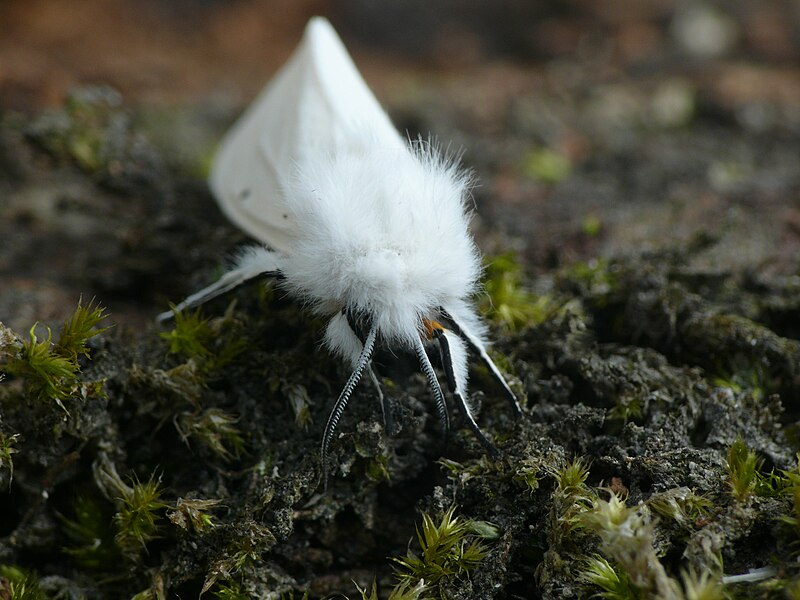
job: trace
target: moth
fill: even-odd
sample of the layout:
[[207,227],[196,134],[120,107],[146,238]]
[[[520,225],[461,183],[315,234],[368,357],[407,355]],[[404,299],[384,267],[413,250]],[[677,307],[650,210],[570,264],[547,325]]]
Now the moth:
[[321,442],[320,457],[326,482],[329,449],[338,424],[356,386],[367,372],[377,390],[386,424],[391,417],[387,400],[371,360],[377,344],[415,355],[432,391],[440,424],[447,436],[449,421],[445,398],[426,349],[426,342],[437,342],[449,390],[466,423],[489,453],[498,453],[476,424],[467,396],[468,350],[477,355],[500,385],[516,416],[522,414],[517,398],[486,350],[486,329],[471,302],[481,271],[479,253],[468,229],[469,175],[459,169],[454,159],[440,156],[431,143],[420,140],[409,143],[399,134],[367,86],[329,22],[317,16],[309,21],[298,49],[225,136],[213,161],[209,184],[221,208],[231,221],[264,245],[243,250],[232,268],[214,283],[177,304],[177,311],[198,306],[255,278],[268,276],[288,294],[328,319],[324,339],[327,348],[351,364],[353,370],[330,413]]

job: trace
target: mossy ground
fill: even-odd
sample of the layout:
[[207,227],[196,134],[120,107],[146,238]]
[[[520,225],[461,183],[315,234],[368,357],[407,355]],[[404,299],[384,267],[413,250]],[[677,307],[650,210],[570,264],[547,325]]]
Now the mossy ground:
[[[699,598],[700,574],[709,573],[708,594],[776,598],[797,593],[797,469],[800,354],[796,279],[690,266],[696,247],[569,264],[527,280],[513,265],[488,271],[495,296],[494,352],[526,402],[524,419],[515,420],[486,372],[476,365],[471,386],[480,424],[502,450],[502,459],[492,462],[456,417],[449,446],[443,445],[426,383],[404,356],[380,355],[398,431],[389,437],[383,429],[379,404],[369,386],[360,385],[338,429],[328,490],[322,491],[318,447],[329,409],[348,373],[318,345],[323,325],[270,288],[253,284],[159,331],[154,324],[132,330],[136,317],[90,339],[86,356],[74,355],[75,379],[57,398],[36,392],[31,374],[7,365],[24,358],[23,343],[33,321],[0,332],[0,435],[0,592],[17,599],[34,589],[58,598],[205,597],[320,598],[336,593],[355,598],[376,578],[382,599],[398,581],[390,557],[403,557],[424,512],[437,524],[451,507],[473,525],[487,556],[463,569],[456,560],[431,589],[410,588],[409,597],[484,598],[589,597],[616,577],[619,597]],[[59,244],[111,316],[98,326],[113,324],[116,304],[148,324],[156,309],[214,278],[225,260],[219,251],[242,238],[215,216],[201,178],[167,159],[144,140],[110,93],[97,91],[75,98],[65,110],[28,121],[8,115],[0,126],[0,177],[11,198],[5,212],[21,224],[61,218],[62,226],[33,227],[29,244]],[[20,199],[47,185],[72,202],[24,205]],[[770,568],[760,583],[722,583],[722,577]],[[4,299],[5,308],[24,302],[23,288]],[[69,318],[78,297],[62,304],[58,320]]]

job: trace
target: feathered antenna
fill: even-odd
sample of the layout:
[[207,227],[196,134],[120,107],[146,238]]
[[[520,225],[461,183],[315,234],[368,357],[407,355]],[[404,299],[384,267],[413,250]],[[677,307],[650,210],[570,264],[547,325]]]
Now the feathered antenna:
[[321,449],[321,461],[323,468],[324,489],[327,490],[328,467],[327,455],[332,438],[339,421],[355,388],[362,376],[371,359],[377,337],[377,326],[373,323],[364,342],[362,351],[354,369],[335,404],[325,427]]
[[426,377],[434,395],[437,411],[446,441],[449,436],[449,417],[443,393],[434,370],[431,364],[421,340],[418,337],[416,340],[415,349],[420,365],[422,371]]

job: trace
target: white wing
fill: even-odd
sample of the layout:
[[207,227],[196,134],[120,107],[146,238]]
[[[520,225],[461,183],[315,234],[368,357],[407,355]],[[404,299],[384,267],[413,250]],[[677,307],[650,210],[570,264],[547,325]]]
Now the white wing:
[[382,145],[395,146],[404,142],[362,78],[330,23],[325,18],[315,17],[309,21],[299,47],[224,138],[212,165],[210,186],[221,207],[230,220],[246,232],[275,250],[289,254],[291,233],[294,227],[291,216],[285,208],[284,189],[296,172],[298,164],[332,153],[365,131]]

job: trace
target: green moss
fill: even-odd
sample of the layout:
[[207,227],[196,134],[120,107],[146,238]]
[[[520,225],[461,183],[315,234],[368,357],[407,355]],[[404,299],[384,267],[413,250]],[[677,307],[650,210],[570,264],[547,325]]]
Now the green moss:
[[302,385],[293,383],[289,383],[284,381],[281,386],[283,393],[289,401],[291,407],[295,415],[295,422],[302,430],[307,430],[312,421],[310,406],[310,400],[307,389]]
[[683,589],[683,598],[686,600],[725,600],[731,597],[719,577],[707,571],[698,574],[692,569],[681,572],[681,581]]
[[211,353],[208,347],[212,342],[214,333],[210,325],[210,318],[205,318],[201,308],[191,311],[179,311],[174,305],[170,307],[173,313],[174,325],[173,329],[159,334],[167,343],[169,352],[187,358],[206,359]]
[[671,489],[661,493],[654,494],[647,500],[646,504],[653,512],[662,517],[670,519],[688,530],[694,529],[697,521],[706,517],[713,506],[713,502],[704,496],[700,495],[685,487]]
[[242,524],[236,531],[217,558],[211,563],[206,573],[204,582],[201,591],[201,595],[211,589],[218,581],[223,582],[231,581],[233,575],[244,571],[251,570],[262,554],[271,549],[276,544],[276,538],[268,528],[251,520]]
[[[2,366],[3,370],[21,378],[27,383],[28,394],[36,398],[54,400],[66,411],[63,401],[78,394],[80,390],[79,379],[80,368],[79,357],[89,355],[87,343],[89,339],[107,330],[96,326],[107,317],[105,309],[96,304],[94,300],[85,306],[80,299],[74,314],[63,325],[58,341],[54,343],[52,339],[52,331],[46,327],[47,337],[40,340],[36,332],[38,322],[30,328],[28,341],[23,342],[16,353],[12,353],[5,347],[6,355],[5,362]],[[86,391],[90,393],[99,393],[101,383],[86,384]]]
[[147,544],[158,536],[158,527],[156,523],[161,517],[160,512],[168,506],[161,498],[163,491],[159,479],[153,475],[143,484],[134,474],[130,479],[131,485],[126,484],[118,473],[115,464],[102,452],[94,466],[94,479],[104,495],[116,504],[116,513],[113,518],[116,530],[115,541],[122,554],[130,560],[135,561],[139,559]]
[[89,495],[82,495],[75,498],[73,505],[74,519],[69,519],[61,515],[62,530],[71,543],[63,549],[65,553],[72,557],[76,564],[82,567],[93,570],[111,570],[117,567],[120,556],[120,552],[114,541],[114,531],[111,525],[113,512],[96,497]]
[[229,581],[227,582],[221,582],[217,584],[212,592],[215,598],[222,600],[250,600],[251,596],[246,592],[241,584],[237,582]]
[[53,350],[58,354],[65,357],[76,363],[79,356],[89,356],[87,342],[93,337],[107,331],[109,327],[98,328],[99,324],[108,317],[106,309],[98,304],[94,298],[88,304],[84,305],[80,299],[76,309],[71,317],[65,321],[59,336],[58,342]]
[[600,542],[600,552],[611,562],[620,566],[635,587],[643,592],[643,597],[675,597],[676,582],[668,576],[655,551],[653,527],[648,508],[642,505],[629,507],[621,495],[611,492],[608,500],[598,497],[593,499],[591,509],[582,513],[579,517],[580,526],[596,535]]
[[38,579],[36,576],[17,567],[9,565],[0,565],[0,596],[5,600],[47,600],[45,593],[40,589]]
[[485,259],[484,283],[488,298],[480,304],[482,311],[490,319],[498,323],[508,330],[514,330],[541,323],[556,310],[548,296],[537,296],[524,288],[522,281],[522,268],[512,252]]
[[556,482],[557,488],[557,493],[564,496],[578,496],[585,495],[589,489],[585,483],[589,473],[589,463],[581,457],[577,457],[561,468],[553,468],[548,470]]
[[609,412],[609,419],[622,422],[624,424],[642,417],[643,413],[642,398],[634,393],[620,394],[616,399],[614,405]]
[[19,438],[19,434],[14,434],[8,435],[0,431],[0,469],[7,468],[9,469],[9,487],[13,479],[14,465],[12,456],[19,451],[14,446]]
[[196,361],[202,373],[209,374],[214,372],[230,363],[247,348],[246,340],[238,334],[237,328],[232,327],[234,303],[230,304],[224,316],[213,319],[205,317],[201,308],[191,311],[179,311],[173,306],[174,325],[172,330],[160,333],[160,337],[167,342],[168,351],[185,359]]
[[82,169],[90,173],[97,173],[107,166],[109,158],[109,144],[118,133],[119,115],[115,110],[121,101],[119,95],[108,88],[84,88],[76,91],[68,97],[62,112],[47,114],[37,120],[30,129],[29,135],[55,158],[74,162]]
[[607,259],[603,258],[598,258],[583,262],[576,262],[562,271],[561,276],[567,280],[577,285],[582,296],[593,298],[596,303],[603,304],[601,300],[609,294],[618,284],[618,278]]
[[226,461],[238,458],[245,452],[245,443],[236,424],[239,419],[217,408],[181,413],[174,422],[182,439],[186,444],[191,439],[198,441],[216,455]]
[[741,502],[745,501],[755,490],[759,482],[759,471],[763,463],[763,459],[758,458],[756,454],[747,448],[742,439],[738,438],[729,448],[727,456],[728,484],[731,492],[735,499]]
[[729,371],[714,378],[714,384],[721,387],[725,387],[739,393],[748,393],[754,402],[762,402],[767,395],[770,383],[763,367],[760,365],[746,365],[733,371]]
[[629,576],[623,571],[616,569],[604,558],[598,555],[588,559],[585,566],[579,575],[579,579],[594,588],[600,588],[590,597],[608,600],[639,600],[644,598],[642,591],[634,585]]
[[35,331],[37,323],[29,331],[29,340],[24,342],[21,354],[16,361],[8,364],[6,368],[10,372],[28,380],[30,392],[35,396],[41,398],[48,398],[54,400],[63,407],[62,401],[71,396],[73,392],[79,368],[75,362],[55,352],[52,340],[52,331],[47,327],[47,338],[40,341],[37,336]]
[[455,515],[454,506],[443,513],[437,524],[428,513],[423,513],[421,529],[417,528],[417,538],[420,549],[419,555],[409,548],[406,556],[392,559],[398,565],[396,576],[401,584],[405,584],[407,589],[413,589],[423,580],[426,587],[436,587],[442,582],[461,576],[478,566],[485,557],[488,550],[471,528],[468,520]]
[[382,454],[372,458],[367,464],[365,469],[365,473],[368,478],[373,481],[383,481],[390,482],[391,478],[388,466],[388,456]]
[[528,152],[524,157],[523,170],[525,175],[541,183],[552,184],[560,182],[570,174],[571,168],[571,164],[568,158],[561,154],[549,148],[537,148]]
[[539,462],[532,459],[524,459],[517,465],[513,479],[517,482],[525,487],[531,493],[539,488],[540,482],[543,477],[542,472],[542,466]]
[[781,471],[781,491],[782,495],[788,498],[790,503],[790,513],[780,516],[780,520],[792,527],[796,536],[800,538],[800,454],[797,455],[797,466],[792,470]]
[[160,517],[159,513],[167,506],[161,499],[163,491],[159,480],[152,476],[144,484],[134,477],[131,487],[120,499],[121,505],[114,518],[117,529],[115,540],[122,553],[129,558],[138,558],[148,543],[158,536],[158,527],[156,523]]
[[581,227],[584,234],[589,237],[595,237],[599,235],[602,230],[603,225],[601,219],[594,215],[587,215],[583,220]]
[[[431,597],[424,581],[420,581],[415,584],[405,581],[403,581],[394,586],[390,592],[387,600],[425,600]],[[358,584],[355,584],[362,600],[379,600],[376,582],[373,581],[371,591],[368,592],[365,588],[361,588]]]
[[192,531],[199,534],[206,533],[215,527],[213,517],[207,512],[219,506],[221,501],[210,499],[178,498],[175,507],[167,512],[167,516],[171,522],[185,531]]

